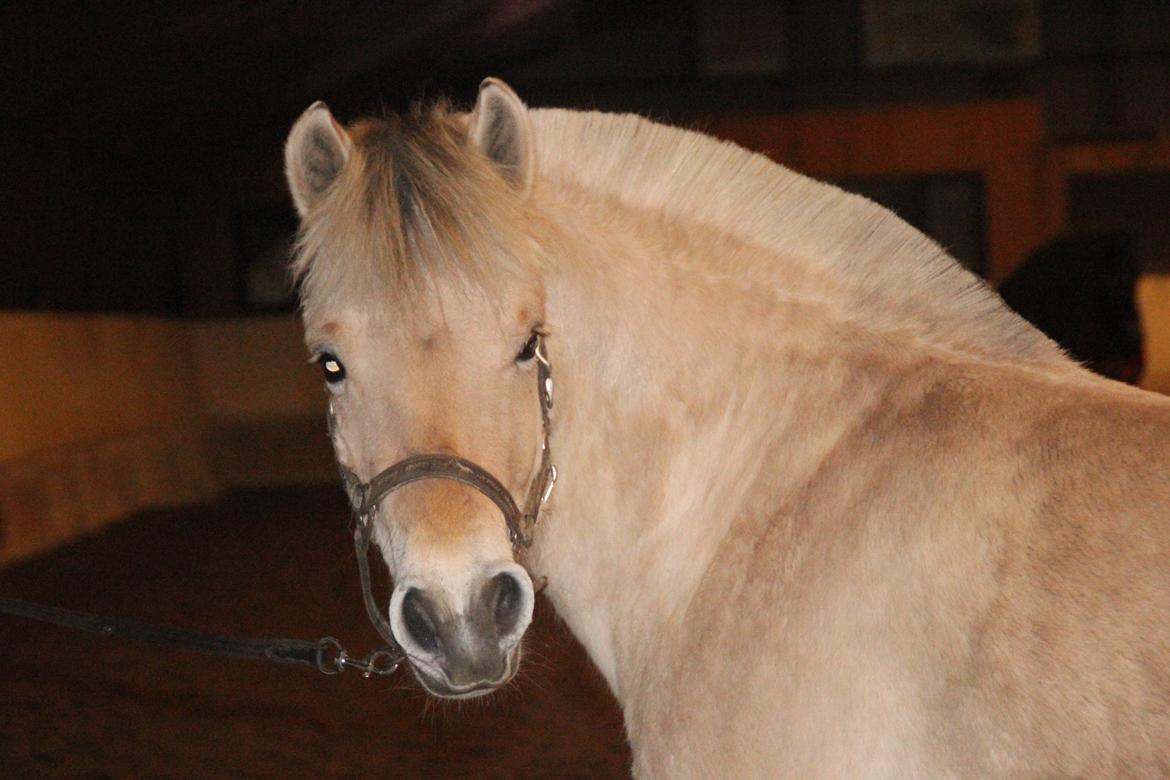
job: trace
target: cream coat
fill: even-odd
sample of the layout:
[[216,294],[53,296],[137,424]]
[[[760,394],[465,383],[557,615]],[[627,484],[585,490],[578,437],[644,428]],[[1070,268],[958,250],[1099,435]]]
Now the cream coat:
[[[1170,773],[1170,401],[1096,377],[1073,363],[932,243],[884,209],[714,139],[627,116],[526,110],[502,84],[489,82],[471,119],[443,111],[398,125],[370,122],[334,131],[344,160],[322,188],[297,173],[299,146],[290,138],[290,180],[305,219],[298,271],[306,278],[305,315],[310,346],[338,342],[367,377],[348,391],[338,454],[365,479],[405,452],[449,447],[493,469],[520,496],[532,471],[536,405],[528,379],[507,362],[531,325],[545,330],[556,383],[552,446],[561,477],[532,546],[521,558],[597,665],[623,708],[637,775],[651,777],[1154,777]],[[434,484],[381,536],[391,569],[475,566],[484,546],[459,542],[470,535],[503,533],[489,510]],[[370,205],[372,181],[397,181],[395,194],[381,212]],[[374,157],[414,183],[377,174]]]

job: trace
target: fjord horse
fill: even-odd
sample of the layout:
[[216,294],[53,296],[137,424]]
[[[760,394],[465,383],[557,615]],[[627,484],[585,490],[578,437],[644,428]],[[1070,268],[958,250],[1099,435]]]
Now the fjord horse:
[[512,679],[533,605],[533,578],[547,578],[547,596],[591,656],[623,708],[636,773],[643,776],[914,777],[1168,776],[1170,765],[1170,401],[1097,377],[1071,360],[928,239],[882,208],[715,139],[630,116],[526,108],[506,84],[488,79],[469,115],[438,106],[341,126],[322,103],[308,108],[290,132],[286,172],[302,222],[296,259],[307,345],[322,366],[334,418],[333,443],[341,465],[362,483],[405,458],[436,454],[476,464],[520,503],[537,479],[546,440],[538,369],[555,380],[546,441],[560,475],[527,547],[514,547],[494,501],[451,479],[420,479],[379,499],[372,533],[395,580],[386,618],[421,684],[438,696],[475,696]]

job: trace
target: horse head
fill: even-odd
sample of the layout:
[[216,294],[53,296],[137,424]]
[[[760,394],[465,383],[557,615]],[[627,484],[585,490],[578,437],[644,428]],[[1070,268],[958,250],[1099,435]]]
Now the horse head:
[[546,388],[544,297],[539,268],[541,250],[532,237],[528,200],[532,174],[531,136],[525,107],[506,85],[488,79],[470,116],[439,108],[341,126],[322,103],[313,104],[296,122],[286,144],[286,174],[302,224],[293,272],[299,280],[306,342],[328,388],[333,448],[357,506],[374,478],[403,462],[448,463],[447,478],[464,464],[501,489],[496,499],[454,478],[403,479],[373,497],[367,522],[394,580],[387,621],[422,686],[439,697],[478,696],[510,681],[519,666],[522,637],[533,615],[533,580],[515,558],[515,517],[500,518],[501,497],[542,495],[548,462]]

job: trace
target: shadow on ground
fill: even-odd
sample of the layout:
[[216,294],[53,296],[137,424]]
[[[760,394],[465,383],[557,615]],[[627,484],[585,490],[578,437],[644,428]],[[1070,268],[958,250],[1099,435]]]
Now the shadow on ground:
[[[306,667],[283,667],[190,654],[0,617],[0,777],[139,778],[590,777],[625,776],[630,761],[616,704],[580,648],[542,600],[529,636],[522,674],[508,689],[487,698],[459,704],[429,700],[406,671],[386,680],[366,680],[355,674],[328,678]],[[313,638],[332,633],[356,654],[378,644],[361,606],[343,496],[332,488],[231,495],[211,505],[179,511],[153,512],[0,573],[0,594],[67,607],[225,633]]]

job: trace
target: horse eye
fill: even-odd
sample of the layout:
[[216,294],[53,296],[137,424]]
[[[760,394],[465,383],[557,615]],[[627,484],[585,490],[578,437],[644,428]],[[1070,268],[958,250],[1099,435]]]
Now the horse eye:
[[531,360],[535,357],[539,338],[538,334],[533,333],[518,354],[515,360],[519,363],[527,362]]
[[335,384],[341,382],[346,377],[346,371],[344,366],[336,356],[330,353],[322,353],[317,360],[322,369],[326,383]]

